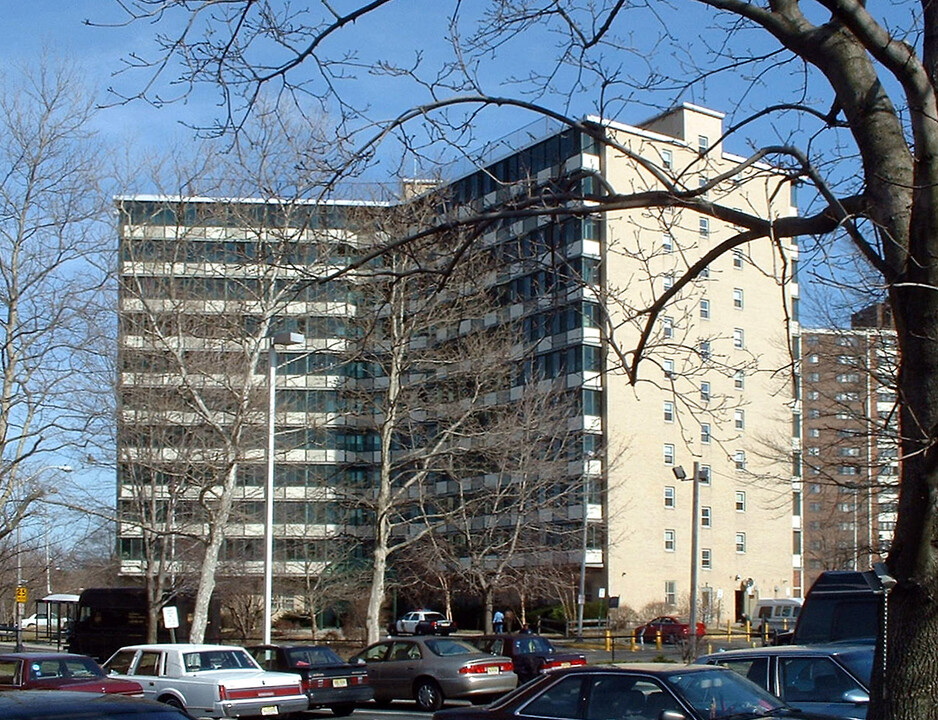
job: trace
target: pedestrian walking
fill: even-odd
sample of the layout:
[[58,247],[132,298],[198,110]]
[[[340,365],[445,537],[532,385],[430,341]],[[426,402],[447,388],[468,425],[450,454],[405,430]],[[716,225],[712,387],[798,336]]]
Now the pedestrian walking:
[[504,632],[504,628],[505,618],[504,613],[500,610],[496,610],[493,616],[493,629],[496,634],[500,634]]

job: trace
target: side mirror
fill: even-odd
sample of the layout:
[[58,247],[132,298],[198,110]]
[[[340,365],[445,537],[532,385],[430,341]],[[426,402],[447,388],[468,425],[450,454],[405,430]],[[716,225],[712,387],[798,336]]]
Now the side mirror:
[[855,688],[844,693],[843,700],[845,702],[857,704],[868,704],[870,700],[869,694],[861,689]]

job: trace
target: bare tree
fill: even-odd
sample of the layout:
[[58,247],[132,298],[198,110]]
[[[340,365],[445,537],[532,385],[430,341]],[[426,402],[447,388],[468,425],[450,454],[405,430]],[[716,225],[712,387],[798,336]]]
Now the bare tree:
[[[121,227],[121,430],[124,543],[140,542],[133,554],[143,561],[135,570],[147,577],[153,618],[169,589],[184,580],[195,587],[196,603],[190,638],[197,642],[205,634],[209,604],[227,544],[236,560],[254,542],[244,537],[228,540],[235,521],[246,522],[243,510],[263,502],[263,490],[254,481],[263,465],[266,442],[266,359],[271,334],[288,328],[303,311],[288,306],[301,295],[301,274],[294,268],[298,257],[318,253],[324,238],[319,229],[319,206],[293,199],[316,183],[316,172],[296,173],[304,155],[315,156],[318,138],[308,122],[289,123],[285,115],[270,113],[246,130],[235,148],[223,155],[218,148],[205,148],[201,166],[176,168],[175,191],[157,196],[121,198],[118,203]],[[206,193],[221,197],[256,199],[209,202],[193,197]],[[276,412],[283,425],[291,408],[285,407]],[[282,444],[276,451],[281,455],[289,449]]]
[[[482,597],[486,632],[491,632],[496,595],[502,594],[515,571],[540,565],[576,567],[584,551],[583,536],[587,504],[602,504],[586,497],[588,472],[582,469],[572,477],[569,472],[569,458],[574,456],[584,433],[570,422],[579,414],[577,395],[562,391],[554,382],[530,382],[512,402],[488,407],[486,432],[475,445],[469,463],[459,463],[451,472],[457,486],[452,513],[436,532],[440,537],[432,544],[440,566],[450,568],[463,586],[478,591]],[[573,508],[577,508],[579,517],[571,517]]]
[[[99,185],[103,176],[98,143],[91,128],[95,108],[75,69],[47,58],[32,67],[8,71],[0,88],[0,362],[0,541],[16,555],[21,551],[22,527],[43,512],[43,501],[65,494],[67,486],[60,471],[66,459],[80,457],[101,427],[110,424],[112,407],[94,369],[111,324],[99,315],[108,277],[101,241],[107,216]],[[22,572],[25,562],[19,558],[15,564]]]
[[[683,188],[646,162],[635,160],[661,183],[658,190],[634,194],[613,189],[589,198],[591,212],[648,205],[687,207],[743,228],[737,235],[694,262],[673,287],[645,309],[650,321],[711,260],[734,247],[766,238],[819,236],[822,254],[836,235],[844,236],[879,276],[894,313],[901,359],[898,387],[903,460],[897,529],[887,563],[898,583],[891,595],[888,654],[876,667],[870,718],[935,717],[938,710],[918,688],[935,684],[937,620],[923,612],[938,588],[938,562],[928,550],[936,541],[935,503],[927,501],[938,489],[938,454],[934,451],[938,412],[938,345],[935,241],[938,222],[938,108],[935,94],[938,9],[931,1],[884,6],[880,18],[863,1],[789,0],[760,4],[738,0],[692,0],[671,5],[561,1],[540,6],[501,0],[486,5],[477,31],[462,35],[457,19],[466,4],[456,3],[449,34],[458,51],[442,71],[422,76],[422,65],[374,64],[389,77],[410,77],[429,100],[422,106],[402,110],[392,126],[466,104],[536,109],[530,97],[541,97],[563,110],[539,109],[557,117],[583,93],[597,92],[596,109],[609,118],[632,99],[652,103],[656,91],[672,98],[706,88],[723,76],[741,117],[729,132],[740,136],[763,120],[790,124],[779,144],[758,146],[747,163],[769,157],[812,186],[817,198],[806,216],[769,220],[706,200],[700,190]],[[150,68],[165,68],[164,59],[177,53],[188,61],[184,81],[221,83],[231,113],[221,121],[236,124],[241,112],[248,111],[260,85],[271,83],[325,102],[336,98],[342,74],[363,63],[353,52],[332,56],[328,41],[362,23],[368,14],[386,13],[402,4],[377,0],[338,14],[324,2],[320,13],[300,19],[291,10],[269,3],[240,2],[191,6],[179,0],[137,0],[126,7],[139,18],[169,17],[171,9],[186,12],[185,31],[161,35],[161,56],[141,63]],[[524,100],[485,93],[480,72],[486,57],[503,62],[529,93]],[[538,65],[527,70],[504,61],[511,43],[552,38],[557,51],[554,63],[537,54]],[[440,114],[434,130],[455,144],[466,138],[464,117]],[[260,64],[250,50],[273,37],[283,52]],[[644,353],[646,334],[628,361],[634,381]],[[689,12],[699,22],[685,23],[692,38],[675,34]],[[754,91],[769,87],[772,97],[757,101]],[[704,23],[711,27],[696,43],[698,28]],[[647,29],[631,37],[632,27]],[[756,31],[761,42],[747,40]]]
[[[495,331],[482,332],[486,313],[492,309],[484,279],[491,267],[485,253],[464,254],[459,264],[451,262],[465,238],[456,234],[422,243],[411,243],[399,251],[380,255],[375,264],[361,265],[354,275],[361,299],[356,334],[360,341],[355,356],[367,373],[348,388],[349,398],[360,414],[354,416],[366,450],[380,451],[376,485],[349,497],[369,517],[368,539],[373,545],[373,564],[367,626],[369,643],[379,637],[390,557],[402,552],[442,525],[453,511],[436,488],[462,481],[454,475],[465,458],[476,457],[477,445],[485,435],[490,411],[483,399],[503,387],[512,370],[512,335]],[[393,209],[382,209],[376,219],[379,236],[394,237],[422,220],[433,208],[434,199]]]

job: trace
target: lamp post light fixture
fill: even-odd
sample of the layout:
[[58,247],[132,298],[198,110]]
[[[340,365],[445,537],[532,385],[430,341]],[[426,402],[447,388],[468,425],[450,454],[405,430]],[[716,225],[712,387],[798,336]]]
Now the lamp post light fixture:
[[264,571],[264,644],[268,646],[271,642],[273,573],[274,475],[276,384],[277,347],[304,344],[306,339],[300,332],[280,332],[269,337],[268,360],[267,457],[265,497],[265,546]]
[[[15,531],[16,559],[16,588],[17,599],[15,603],[15,652],[23,652],[25,648],[22,639],[23,602],[18,599],[20,592],[24,592],[22,570],[22,546],[21,523],[18,519]],[[57,470],[64,473],[71,473],[74,469],[68,465],[48,465],[39,468],[23,482],[27,483],[47,470]],[[23,499],[18,496],[19,501]]]
[[691,659],[696,658],[697,646],[697,611],[699,568],[699,539],[700,507],[699,492],[700,470],[699,463],[695,461],[693,465],[693,474],[689,479],[683,467],[679,465],[671,468],[675,478],[681,481],[690,480],[693,488],[692,497],[691,569],[690,588],[690,606],[689,629],[690,655]]

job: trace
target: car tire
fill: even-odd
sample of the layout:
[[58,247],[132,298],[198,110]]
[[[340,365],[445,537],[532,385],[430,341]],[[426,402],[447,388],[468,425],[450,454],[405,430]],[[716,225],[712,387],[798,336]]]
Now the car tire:
[[355,709],[355,705],[350,703],[340,704],[329,706],[334,716],[339,717],[346,717],[352,714]]
[[437,683],[431,679],[422,679],[417,682],[414,689],[414,699],[419,709],[428,712],[434,712],[438,710],[443,706],[444,698],[442,691]]
[[159,697],[159,701],[171,707],[184,711],[186,709],[183,703],[176,698],[172,696],[165,696],[160,698]]

